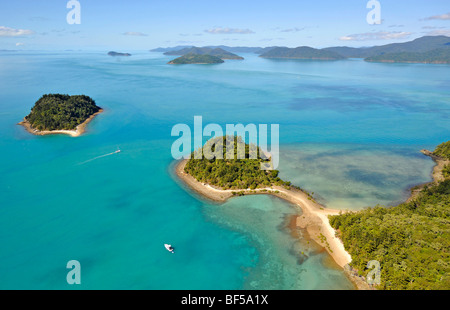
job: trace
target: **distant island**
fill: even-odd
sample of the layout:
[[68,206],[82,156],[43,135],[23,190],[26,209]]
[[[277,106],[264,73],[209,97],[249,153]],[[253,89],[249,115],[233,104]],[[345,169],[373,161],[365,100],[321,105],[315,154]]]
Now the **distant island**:
[[220,58],[215,56],[209,55],[188,54],[183,56],[182,56],[175,59],[167,63],[170,64],[217,64],[225,62]]
[[374,56],[364,59],[369,62],[375,62],[398,63],[413,63],[436,64],[450,64],[450,46],[447,48],[443,48],[421,53],[406,52],[396,53],[392,53]]
[[[204,48],[215,49],[219,48],[228,52],[233,53],[253,53],[260,54],[276,47],[234,47],[222,45],[218,45],[220,46],[206,46],[201,48]],[[160,52],[164,53],[174,51],[179,51],[183,49],[186,49],[195,48],[195,46],[189,45],[181,45],[179,46],[169,47],[163,48],[161,47],[150,50],[150,52]]]
[[275,48],[268,51],[260,55],[259,57],[266,58],[279,58],[294,59],[317,60],[339,60],[347,58],[335,52],[331,51],[322,50],[304,46],[302,47],[293,48],[281,47]]
[[112,51],[108,52],[109,57],[110,56],[115,56],[113,57],[120,56],[131,56],[131,54],[127,53],[121,53],[113,51]]
[[223,60],[230,59],[239,60],[243,60],[244,58],[235,54],[232,53],[224,50],[220,48],[208,48],[206,47],[202,48],[196,47],[193,47],[189,48],[184,48],[180,50],[174,50],[165,52],[164,55],[185,55],[190,54],[205,55],[209,55],[217,57]]
[[449,228],[450,220],[450,140],[438,146],[434,152],[423,150],[422,153],[431,157],[437,164],[433,172],[434,182],[420,186],[420,190],[406,202],[396,206],[388,208],[380,206],[330,217],[330,225],[338,231],[338,235],[343,241],[345,247],[352,257],[351,267],[358,276],[366,276],[369,271],[366,267],[369,261],[376,260],[380,262],[381,270],[381,282],[377,289],[404,290],[445,290],[450,288],[450,232]]
[[37,135],[60,134],[67,134],[73,136],[78,136],[83,133],[88,122],[92,120],[95,116],[103,111],[100,107],[98,107],[93,99],[84,95],[76,95],[72,96],[60,94],[45,94],[35,104],[30,113],[19,124],[24,126],[30,133]]
[[335,52],[349,58],[364,58],[364,59],[381,55],[403,53],[424,53],[439,49],[450,47],[450,37],[444,36],[425,36],[414,40],[402,43],[394,43],[385,45],[369,47],[355,48],[342,46],[340,47],[332,47],[324,48],[324,50]]
[[[296,59],[315,60],[339,60],[349,58],[362,58],[369,62],[404,63],[448,64],[449,60],[450,36],[425,36],[408,42],[387,44],[379,46],[365,47],[358,48],[342,46],[317,49],[305,46],[301,47],[293,48],[275,46],[267,47],[233,47],[221,45],[219,46],[208,46],[200,48],[193,46],[181,46],[153,49],[154,52],[162,52],[168,55],[182,55],[190,53],[205,53],[205,51],[220,50],[230,53],[255,53],[264,58]],[[229,59],[223,52],[212,56],[216,56],[223,59]]]

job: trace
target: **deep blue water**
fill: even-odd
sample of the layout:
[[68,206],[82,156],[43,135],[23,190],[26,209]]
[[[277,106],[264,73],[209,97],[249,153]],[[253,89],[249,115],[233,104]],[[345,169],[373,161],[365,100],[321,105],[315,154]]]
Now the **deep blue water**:
[[[169,133],[176,123],[192,125],[195,114],[203,117],[204,124],[280,124],[281,153],[280,176],[309,190],[327,206],[344,209],[358,209],[376,204],[391,205],[405,200],[409,186],[429,181],[433,162],[418,152],[423,148],[433,149],[439,143],[449,140],[450,124],[450,67],[446,65],[394,64],[376,64],[353,59],[333,62],[266,60],[247,53],[245,61],[228,61],[219,65],[170,66],[165,63],[171,59],[158,53],[136,52],[130,58],[112,58],[101,52],[21,52],[0,54],[0,278],[0,288],[51,289],[229,289],[351,289],[352,285],[330,261],[327,255],[296,240],[283,227],[288,216],[301,211],[274,197],[258,196],[235,198],[223,205],[212,204],[187,190],[173,178],[171,148],[174,139]],[[75,138],[64,136],[32,136],[16,125],[29,111],[37,99],[45,93],[87,94],[106,110],[89,124],[85,135]],[[66,281],[68,260],[80,260],[82,271],[82,285],[77,287],[69,286]],[[163,250],[163,243],[172,243],[176,249],[176,255]],[[114,151],[121,147],[122,153],[90,160]]]

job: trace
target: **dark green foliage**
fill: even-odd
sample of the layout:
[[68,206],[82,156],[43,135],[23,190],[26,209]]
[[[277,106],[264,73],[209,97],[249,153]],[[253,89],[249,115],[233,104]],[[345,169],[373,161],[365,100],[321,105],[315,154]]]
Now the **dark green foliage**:
[[401,43],[394,43],[380,46],[356,48],[348,47],[333,47],[322,49],[325,50],[332,51],[346,57],[357,58],[366,58],[380,55],[404,53],[423,53],[448,47],[450,42],[450,37],[444,36],[425,36],[412,41]]
[[191,54],[187,54],[185,55],[177,58],[169,62],[169,64],[210,64],[223,63],[224,61],[216,56],[206,55]]
[[421,53],[413,52],[406,52],[385,54],[369,57],[364,60],[372,62],[393,62],[397,63],[402,62],[406,63],[410,62],[411,63],[450,64],[450,49],[449,47],[443,48]]
[[223,59],[237,59],[241,60],[245,58],[242,57],[237,55],[230,52],[226,51],[221,48],[213,48],[205,47],[201,48],[197,47],[192,47],[190,48],[184,48],[180,50],[170,51],[165,52],[164,54],[167,55],[185,55],[190,54],[205,55],[209,55],[217,57]]
[[343,214],[330,217],[330,223],[337,231],[346,249],[352,256],[352,266],[362,275],[366,276],[368,272],[366,268],[368,261],[377,260],[381,263],[381,284],[378,289],[450,289],[450,178],[440,183],[425,187],[415,200],[391,208],[377,207],[371,208],[357,212]]
[[[270,171],[261,170],[261,163],[270,163],[270,160],[262,159],[260,155],[260,150],[255,146],[251,147],[249,144],[245,144],[240,137],[222,137],[216,138],[209,141],[205,144],[211,146],[210,149],[215,150],[216,142],[222,139],[223,151],[223,159],[219,159],[212,156],[203,156],[203,159],[194,159],[195,151],[185,167],[185,172],[191,175],[199,181],[226,189],[254,189],[260,187],[268,187],[272,185],[287,185],[287,183],[281,180],[278,176],[278,171],[274,170]],[[226,156],[226,145],[229,145],[234,140],[234,159],[226,159],[232,156]],[[245,156],[240,156],[244,159],[237,159],[238,142],[245,146]],[[201,150],[196,151],[200,152],[209,155]],[[256,159],[249,159],[252,157],[256,157]]]
[[332,51],[322,50],[316,49],[309,47],[304,46],[302,47],[292,48],[282,47],[278,47],[270,50],[260,55],[260,57],[267,58],[282,58],[295,59],[318,60],[335,60],[344,59],[346,58]]
[[82,123],[92,115],[99,111],[101,108],[96,105],[94,100],[87,96],[81,95],[72,96],[59,94],[48,94],[43,96],[36,102],[29,115],[24,118],[31,124],[33,128],[41,131],[48,130],[72,130]]
[[435,155],[444,158],[450,159],[450,141],[446,142],[445,142],[436,147],[435,151],[432,153]]
[[446,165],[443,169],[442,171],[444,178],[449,178],[450,176],[450,164],[448,165]]
[[110,56],[131,56],[131,54],[127,53],[121,53],[113,51],[111,51],[107,54]]

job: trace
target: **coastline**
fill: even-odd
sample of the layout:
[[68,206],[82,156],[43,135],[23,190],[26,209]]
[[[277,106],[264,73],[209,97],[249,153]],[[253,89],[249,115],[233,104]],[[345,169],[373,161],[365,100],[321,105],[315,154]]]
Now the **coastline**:
[[312,198],[302,191],[295,189],[286,189],[279,186],[275,186],[268,188],[261,188],[253,190],[222,190],[200,182],[193,177],[187,174],[184,170],[187,160],[185,159],[178,162],[175,166],[175,173],[188,187],[204,197],[216,202],[222,203],[234,196],[232,192],[244,192],[245,195],[266,194],[275,196],[285,200],[301,208],[303,213],[295,218],[295,226],[303,231],[307,233],[308,237],[326,250],[330,255],[338,266],[343,268],[351,262],[351,256],[345,249],[341,240],[336,237],[334,229],[330,225],[328,219],[328,215],[336,215],[343,211],[326,208],[312,200]]
[[426,156],[430,157],[435,163],[435,165],[433,168],[432,175],[433,181],[418,185],[412,188],[411,191],[410,195],[406,202],[409,202],[415,199],[419,193],[423,190],[424,187],[430,185],[434,183],[438,183],[444,180],[445,179],[443,175],[442,171],[445,166],[450,164],[450,160],[434,155],[433,152],[432,152],[428,150],[424,149],[420,151],[420,152]]
[[18,125],[20,125],[24,127],[29,133],[36,135],[45,136],[43,135],[64,134],[69,135],[72,137],[77,137],[84,133],[86,129],[87,124],[95,118],[95,116],[105,111],[101,108],[99,111],[93,114],[87,119],[84,122],[77,126],[75,130],[60,130],[44,131],[40,131],[31,127],[31,125],[24,117],[23,121],[19,122]]
[[[337,215],[343,212],[352,212],[350,211],[328,209],[314,201],[308,194],[300,190],[292,188],[288,190],[279,186],[275,186],[268,188],[261,188],[253,190],[223,190],[198,181],[193,177],[185,172],[184,168],[188,160],[184,159],[175,164],[175,173],[181,181],[187,185],[188,187],[204,197],[215,202],[222,203],[235,196],[233,192],[237,193],[242,192],[246,195],[265,194],[276,196],[289,202],[302,209],[302,215],[293,215],[289,221],[288,227],[295,238],[300,238],[294,231],[300,229],[303,233],[303,239],[312,240],[320,247],[326,250],[335,263],[344,270],[344,272],[358,290],[373,290],[374,288],[366,283],[365,279],[361,277],[353,270],[349,264],[352,259],[350,254],[346,251],[342,242],[336,235],[336,231],[330,226],[328,218],[329,215]],[[446,164],[450,164],[450,160],[436,156],[431,152],[427,150],[421,150],[421,153],[432,158],[435,163],[432,174],[433,181],[419,185],[411,189],[411,193],[406,202],[413,200],[422,191],[425,186],[442,181],[444,179],[442,171]]]

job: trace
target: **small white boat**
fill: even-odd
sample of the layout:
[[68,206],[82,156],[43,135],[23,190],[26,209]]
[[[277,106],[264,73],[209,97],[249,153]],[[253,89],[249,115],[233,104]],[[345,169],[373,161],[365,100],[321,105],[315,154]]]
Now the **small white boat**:
[[169,252],[174,253],[174,251],[173,247],[169,244],[164,244],[165,247]]

